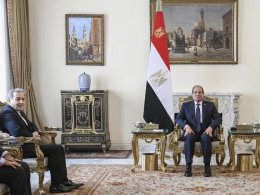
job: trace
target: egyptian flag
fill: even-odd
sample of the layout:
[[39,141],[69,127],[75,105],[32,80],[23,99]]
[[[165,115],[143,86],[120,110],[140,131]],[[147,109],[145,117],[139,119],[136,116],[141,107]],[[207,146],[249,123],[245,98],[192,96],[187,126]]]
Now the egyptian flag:
[[172,91],[171,76],[169,60],[168,52],[167,37],[165,29],[163,14],[162,9],[162,4],[161,0],[157,0],[156,13],[154,24],[150,53],[149,60],[146,90],[144,108],[144,120],[148,123],[152,123],[159,124],[159,129],[168,129],[170,133],[174,128],[173,118],[173,102]]

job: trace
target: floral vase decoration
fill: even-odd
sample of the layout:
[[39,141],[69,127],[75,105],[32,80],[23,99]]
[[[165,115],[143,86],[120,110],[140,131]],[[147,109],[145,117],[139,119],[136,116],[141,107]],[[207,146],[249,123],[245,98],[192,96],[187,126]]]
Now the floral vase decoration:
[[85,92],[89,91],[91,82],[91,78],[89,74],[86,74],[85,72],[81,74],[80,74],[78,78],[78,82],[79,86],[81,92]]

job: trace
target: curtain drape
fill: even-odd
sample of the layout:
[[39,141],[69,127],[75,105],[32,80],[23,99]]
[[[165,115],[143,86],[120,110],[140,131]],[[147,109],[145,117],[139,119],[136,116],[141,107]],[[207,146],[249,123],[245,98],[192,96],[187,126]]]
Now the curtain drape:
[[31,78],[31,63],[30,54],[29,29],[28,0],[7,0],[7,12],[8,20],[9,42],[10,46],[11,66],[12,71],[13,75],[14,85],[15,88],[19,87],[24,89],[26,93],[26,102],[25,111],[28,117],[40,128],[42,128],[41,121],[38,114],[36,100]]
[[9,46],[8,39],[7,20],[7,15],[6,4],[6,0],[0,0],[0,73],[1,77],[0,88],[0,100],[3,101],[3,102],[7,100],[7,90],[13,87],[11,71],[9,57]]

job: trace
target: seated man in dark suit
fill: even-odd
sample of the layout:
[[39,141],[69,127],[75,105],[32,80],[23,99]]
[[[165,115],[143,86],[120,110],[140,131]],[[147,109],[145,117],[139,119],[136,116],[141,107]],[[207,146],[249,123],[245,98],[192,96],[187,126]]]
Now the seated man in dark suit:
[[195,141],[200,141],[204,159],[205,168],[204,177],[211,177],[211,170],[210,165],[212,149],[212,140],[214,133],[214,131],[220,123],[221,125],[222,119],[215,106],[214,103],[203,100],[204,96],[204,89],[199,85],[195,85],[192,90],[192,96],[194,101],[187,102],[182,104],[182,107],[176,119],[176,123],[181,126],[183,130],[184,146],[185,157],[186,163],[186,170],[184,175],[188,177],[192,177],[192,165],[195,146]]
[[14,195],[31,195],[30,175],[30,171],[28,165],[25,163],[18,160],[14,158],[6,151],[1,147],[0,148],[0,183],[4,183],[8,185],[11,194]]
[[[23,89],[17,88],[9,91],[8,93],[9,105],[6,105],[3,109],[1,118],[3,126],[3,130],[11,135],[16,137],[18,136],[33,137],[36,139],[40,139],[38,129],[34,123],[28,120],[28,119],[23,111],[25,103],[25,94]],[[49,191],[52,193],[69,192],[76,188],[77,188],[85,184],[81,183],[75,183],[70,180],[68,180],[67,176],[66,163],[64,149],[62,146],[54,144],[42,144],[40,147],[45,156],[48,157],[48,167],[50,171],[51,177],[51,185]],[[23,144],[23,152],[24,158],[36,157],[36,154],[34,144]]]

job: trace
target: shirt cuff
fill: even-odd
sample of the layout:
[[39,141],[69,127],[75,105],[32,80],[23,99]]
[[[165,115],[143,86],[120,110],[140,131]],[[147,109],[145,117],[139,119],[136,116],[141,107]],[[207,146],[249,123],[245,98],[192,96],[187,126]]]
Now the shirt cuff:
[[4,151],[1,156],[2,159],[8,152],[9,151]]
[[0,160],[0,167],[4,164],[5,160],[5,159],[1,157]]

